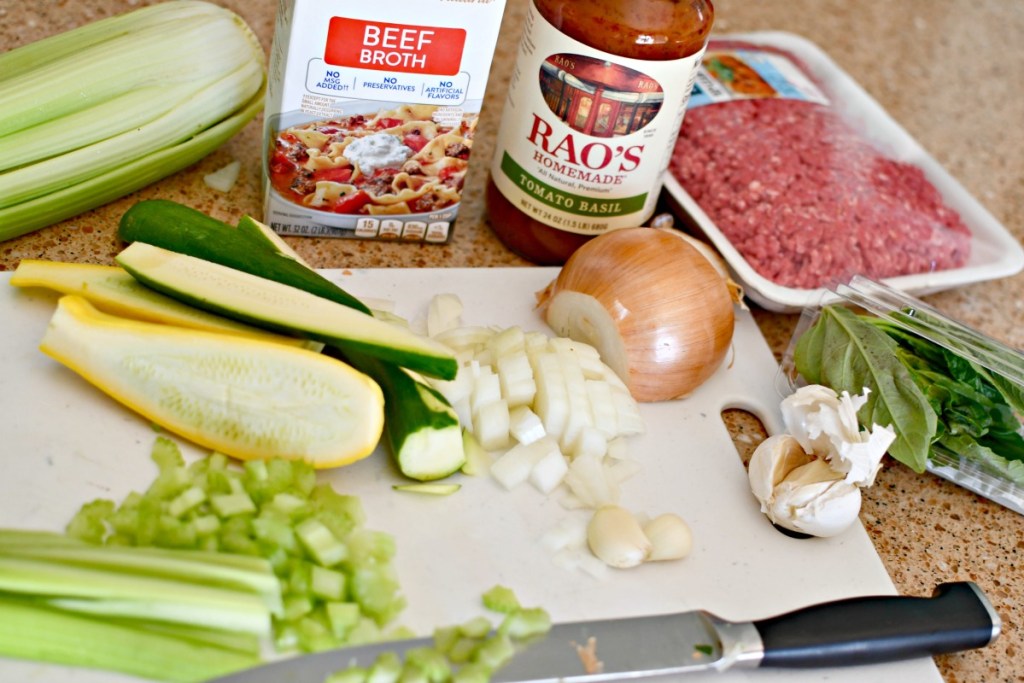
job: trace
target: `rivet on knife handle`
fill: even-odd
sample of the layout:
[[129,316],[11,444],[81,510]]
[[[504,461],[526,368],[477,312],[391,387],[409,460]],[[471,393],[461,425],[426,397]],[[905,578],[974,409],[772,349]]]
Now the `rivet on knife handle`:
[[765,647],[760,666],[804,668],[876,663],[978,648],[988,645],[998,636],[1001,628],[1000,618],[980,589],[973,582],[957,582],[938,585],[931,597],[886,596],[853,598],[811,607],[755,622]]

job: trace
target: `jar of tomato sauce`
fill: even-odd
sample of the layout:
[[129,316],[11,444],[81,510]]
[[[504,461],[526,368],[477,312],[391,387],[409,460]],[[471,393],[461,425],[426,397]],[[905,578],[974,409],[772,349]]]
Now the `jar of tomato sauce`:
[[486,195],[489,226],[510,250],[539,265],[562,264],[582,243],[606,231],[643,224],[653,212],[713,21],[711,0],[531,0],[499,130]]

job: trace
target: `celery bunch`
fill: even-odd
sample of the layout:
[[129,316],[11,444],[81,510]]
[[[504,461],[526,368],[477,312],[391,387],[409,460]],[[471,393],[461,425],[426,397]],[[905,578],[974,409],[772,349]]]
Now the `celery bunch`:
[[172,0],[106,19],[0,54],[0,208],[0,240],[12,238],[107,203],[195,163],[233,136],[262,109],[266,57],[256,37],[238,15],[202,0]]

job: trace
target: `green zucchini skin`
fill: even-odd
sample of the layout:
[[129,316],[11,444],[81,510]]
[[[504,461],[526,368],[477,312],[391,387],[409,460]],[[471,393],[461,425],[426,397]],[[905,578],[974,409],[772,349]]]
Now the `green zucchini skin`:
[[433,388],[415,378],[400,367],[350,349],[344,351],[327,348],[324,353],[342,359],[377,382],[385,397],[385,434],[396,464],[403,476],[420,481],[431,481],[447,477],[459,470],[465,462],[461,425],[458,417],[445,398]]
[[126,242],[144,242],[169,250],[199,258],[298,288],[365,313],[371,313],[370,309],[357,298],[292,258],[268,249],[265,243],[250,235],[195,209],[170,200],[154,199],[137,202],[123,214],[119,224],[119,237]]
[[458,371],[457,361],[443,344],[309,292],[201,258],[173,251],[142,242],[135,242],[116,256],[117,263],[143,285],[195,307],[259,327],[360,351],[430,376],[451,380]]

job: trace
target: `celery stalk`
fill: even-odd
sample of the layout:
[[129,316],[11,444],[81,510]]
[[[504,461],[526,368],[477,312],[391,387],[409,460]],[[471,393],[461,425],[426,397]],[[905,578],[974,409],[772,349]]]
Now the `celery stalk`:
[[247,632],[262,636],[270,633],[269,612],[261,597],[250,592],[102,569],[67,565],[39,560],[0,556],[0,591],[51,600],[55,604],[65,604],[68,609],[125,617],[146,618]]
[[233,16],[214,6],[217,10],[136,29],[116,38],[88,46],[71,58],[25,68],[0,82],[5,106],[0,111],[0,135],[5,136],[45,121],[61,117],[140,87],[197,80],[207,82],[235,69],[244,62],[251,61],[258,44],[247,28],[241,32]]
[[265,606],[273,613],[280,612],[281,604],[279,584],[266,560],[256,557],[208,552],[141,547],[95,546],[57,534],[0,530],[0,560],[11,557],[57,563],[65,565],[132,573],[138,576],[197,583],[202,585],[247,592],[260,596]]
[[[187,95],[196,90],[196,83],[168,86],[150,86],[123,94],[89,108],[78,111],[59,119],[50,120],[21,131],[16,135],[0,136],[0,172],[44,159],[92,144],[149,122],[169,111]],[[75,130],[74,136],[67,135],[67,130]]]
[[127,129],[124,133],[37,163],[9,171],[0,178],[0,208],[11,206],[64,187],[73,185],[164,148],[187,140],[232,113],[247,94],[259,89],[263,79],[262,65],[250,62],[183,100],[167,113],[143,125]]
[[179,18],[192,16],[208,9],[203,3],[186,1],[160,3],[131,12],[103,19],[84,25],[72,32],[58,33],[10,51],[0,54],[0,83],[25,70],[78,55],[83,49],[111,39],[119,37],[144,27],[156,25]]
[[79,183],[13,206],[0,209],[0,241],[12,238],[65,219],[119,198],[165,177],[198,161],[219,147],[243,128],[262,109],[264,94],[262,89],[237,113],[187,140],[118,167]]
[[11,657],[44,661],[60,664],[112,670],[158,680],[189,683],[202,681],[259,664],[259,657],[229,649],[224,649],[141,629],[136,626],[92,619],[33,604],[0,597],[0,654]]

